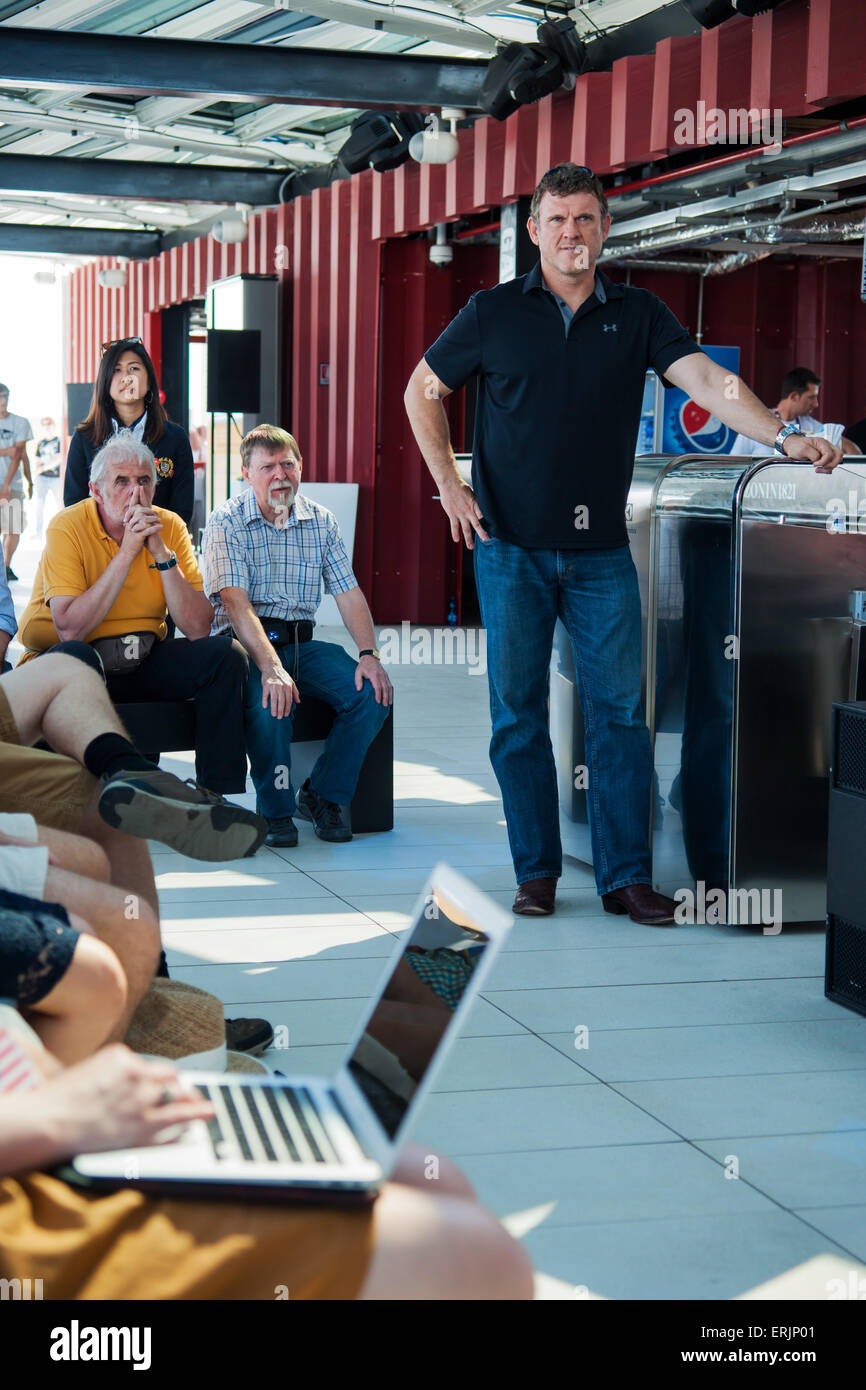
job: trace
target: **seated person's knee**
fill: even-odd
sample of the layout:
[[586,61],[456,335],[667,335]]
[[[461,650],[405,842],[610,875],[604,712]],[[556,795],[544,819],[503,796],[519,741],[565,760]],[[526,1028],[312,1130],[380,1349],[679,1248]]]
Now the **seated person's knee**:
[[115,952],[105,943],[95,937],[83,936],[76,951],[86,948],[88,975],[93,992],[93,1002],[114,1024],[126,1005],[128,987],[125,973]]
[[77,848],[77,860],[74,871],[82,876],[106,883],[110,882],[111,874],[111,865],[105,850],[94,841],[85,837],[77,837],[79,842]]

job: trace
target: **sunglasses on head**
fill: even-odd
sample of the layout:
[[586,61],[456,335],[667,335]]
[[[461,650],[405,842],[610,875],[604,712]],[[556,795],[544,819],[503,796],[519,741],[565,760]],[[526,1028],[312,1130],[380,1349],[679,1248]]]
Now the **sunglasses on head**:
[[102,352],[103,354],[109,350],[122,344],[132,346],[144,346],[143,341],[140,337],[125,337],[102,343]]

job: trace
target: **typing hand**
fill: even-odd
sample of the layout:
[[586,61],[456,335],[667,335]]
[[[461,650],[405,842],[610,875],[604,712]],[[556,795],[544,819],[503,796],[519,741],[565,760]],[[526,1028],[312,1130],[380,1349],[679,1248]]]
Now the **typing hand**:
[[59,1122],[60,1147],[66,1155],[148,1145],[157,1141],[161,1132],[174,1125],[212,1118],[213,1109],[197,1093],[182,1090],[176,1071],[169,1062],[145,1060],[121,1044],[111,1044],[77,1065],[66,1069],[28,1096],[28,1110],[35,1116],[37,1111]]

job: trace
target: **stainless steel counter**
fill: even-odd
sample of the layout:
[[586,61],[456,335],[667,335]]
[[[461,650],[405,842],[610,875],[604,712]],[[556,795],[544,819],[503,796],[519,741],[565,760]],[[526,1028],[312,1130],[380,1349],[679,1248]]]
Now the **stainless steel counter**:
[[[851,695],[852,592],[866,588],[866,460],[848,459],[830,476],[787,460],[685,456],[638,458],[629,499],[629,529],[644,608],[644,695],[654,750],[656,786],[652,816],[654,883],[669,894],[697,884],[734,890],[780,893],[784,922],[824,918],[830,705]],[[583,763],[583,728],[569,640],[558,625],[551,671],[551,735],[558,767],[563,848],[579,859],[591,861],[585,792],[574,786],[574,767]]]

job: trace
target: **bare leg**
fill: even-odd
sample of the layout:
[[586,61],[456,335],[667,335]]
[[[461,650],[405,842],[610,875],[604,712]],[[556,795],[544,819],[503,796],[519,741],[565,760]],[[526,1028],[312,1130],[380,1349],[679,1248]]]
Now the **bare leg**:
[[3,535],[3,554],[5,566],[8,568],[11,564],[12,557],[18,545],[20,537],[17,533],[7,533]]
[[425,1300],[532,1300],[534,1291],[532,1269],[528,1256],[492,1214],[473,1202],[390,1183],[385,1186],[374,1208],[374,1253],[359,1298],[366,1301]]
[[449,1195],[477,1202],[477,1196],[470,1182],[453,1161],[417,1144],[405,1144],[400,1151],[396,1164],[390,1176],[390,1182],[430,1191],[437,1195]]
[[[47,1049],[65,1065],[71,1065],[91,1055],[106,1042],[126,1002],[126,983],[120,963],[108,946],[91,935],[83,934],[77,943],[71,964],[60,981],[28,1014],[29,1021]],[[87,924],[70,913],[71,924],[83,932]]]
[[52,866],[65,869],[84,878],[93,879],[106,883],[110,881],[111,867],[106,852],[90,838],[37,824],[37,842],[49,848]]
[[155,976],[161,947],[158,921],[148,903],[120,888],[51,866],[48,871],[44,895],[46,901],[60,902],[71,913],[77,913],[90,924],[100,941],[108,944],[122,968],[125,979],[125,996],[123,1004],[114,1017],[110,1040],[121,1041],[125,1038],[132,1016]]
[[95,672],[77,658],[58,653],[48,653],[15,669],[2,678],[3,686],[22,743],[29,746],[42,737],[57,751],[82,761],[84,751],[93,740],[101,734],[112,732],[127,736],[111,702],[103,682]]

